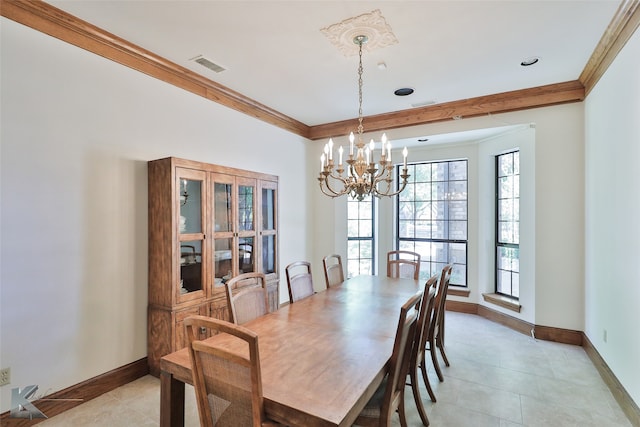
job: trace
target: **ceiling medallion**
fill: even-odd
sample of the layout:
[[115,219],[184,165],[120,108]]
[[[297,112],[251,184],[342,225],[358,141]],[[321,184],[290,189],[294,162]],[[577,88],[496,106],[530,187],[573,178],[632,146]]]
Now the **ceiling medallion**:
[[335,24],[329,26],[320,30],[338,49],[344,56],[348,57],[357,55],[360,47],[354,43],[354,39],[359,36],[365,36],[368,40],[364,48],[368,52],[398,43],[398,40],[378,8],[371,12],[347,19]]

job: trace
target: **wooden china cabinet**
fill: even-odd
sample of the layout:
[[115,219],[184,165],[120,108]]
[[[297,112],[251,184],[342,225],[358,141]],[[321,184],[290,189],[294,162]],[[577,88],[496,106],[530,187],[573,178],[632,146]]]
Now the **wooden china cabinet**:
[[264,273],[268,284],[270,309],[277,310],[279,302],[277,216],[278,177],[254,172],[171,157],[148,162],[149,236],[148,332],[148,358],[151,374],[158,376],[160,357],[186,346],[183,322],[187,316],[198,314],[229,321],[224,284],[228,279],[242,273],[257,271]]

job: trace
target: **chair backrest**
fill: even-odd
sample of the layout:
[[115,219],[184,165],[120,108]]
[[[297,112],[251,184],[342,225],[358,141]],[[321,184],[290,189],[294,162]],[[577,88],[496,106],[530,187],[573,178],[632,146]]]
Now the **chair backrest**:
[[412,278],[415,280],[419,280],[420,266],[420,254],[414,252],[402,250],[395,251],[389,251],[387,254],[387,276],[393,278]]
[[422,299],[420,306],[414,341],[414,347],[412,351],[412,367],[415,368],[422,360],[422,359],[428,338],[430,324],[432,320],[434,307],[436,289],[439,275],[435,274],[426,281]]
[[422,291],[413,296],[401,307],[398,325],[392,354],[389,364],[389,373],[381,410],[381,418],[398,408],[399,400],[404,395],[405,383],[409,371],[411,355],[417,322],[418,311],[418,307],[422,298]]
[[290,303],[294,303],[294,302],[307,297],[313,295],[314,291],[311,270],[311,263],[304,261],[298,261],[290,264],[285,267]]
[[230,322],[240,325],[268,313],[268,296],[266,286],[266,280],[264,274],[255,272],[238,275],[225,283]]
[[[259,427],[265,419],[259,356],[258,337],[254,332],[241,326],[220,320],[202,316],[187,317],[184,322],[188,339],[188,346],[192,364],[193,380],[201,426],[237,425]],[[229,351],[227,345],[217,346],[210,342],[198,340],[198,333],[201,328],[206,328],[210,331],[228,335],[221,338],[231,340],[245,350],[240,354]]]
[[342,265],[341,256],[337,254],[331,254],[333,255],[328,255],[323,258],[323,263],[325,279],[327,288],[337,285],[343,282],[344,280],[343,266]]
[[448,263],[442,270],[435,297],[432,319],[429,329],[429,336],[435,336],[439,331],[440,325],[443,321],[444,313],[446,306],[446,298],[452,269],[452,265]]

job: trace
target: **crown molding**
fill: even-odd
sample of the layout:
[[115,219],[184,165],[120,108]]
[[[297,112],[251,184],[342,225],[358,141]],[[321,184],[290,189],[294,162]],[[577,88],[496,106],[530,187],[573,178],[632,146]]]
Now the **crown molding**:
[[640,0],[623,0],[591,56],[580,76],[579,80],[585,87],[585,95],[588,95],[608,68],[630,38],[640,25]]
[[[34,29],[188,91],[222,105],[303,137],[313,140],[346,135],[352,130],[357,119],[353,119],[313,126],[309,126],[213,81],[204,77],[42,1],[16,0],[0,0],[0,15]],[[472,117],[547,106],[582,101],[604,73],[615,57],[640,24],[639,0],[623,0],[618,10],[578,80],[496,94],[365,117],[368,131],[383,130],[439,122],[460,117]]]
[[[560,83],[542,86],[456,101],[365,117],[368,132],[398,128],[462,118],[474,117],[573,102],[583,101],[585,94],[583,85],[578,81]],[[315,126],[310,127],[309,138],[313,140],[346,135],[357,126],[357,118]]]

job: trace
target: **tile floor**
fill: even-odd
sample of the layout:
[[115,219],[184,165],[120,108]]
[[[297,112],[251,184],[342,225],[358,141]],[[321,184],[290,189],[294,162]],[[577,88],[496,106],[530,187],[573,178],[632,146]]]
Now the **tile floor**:
[[[429,373],[438,401],[431,404],[423,385],[422,396],[432,426],[462,427],[565,426],[596,427],[631,426],[586,354],[581,347],[536,340],[478,316],[447,311],[446,335],[447,353],[452,366],[444,368],[445,382],[439,383],[432,367]],[[148,375],[41,423],[42,427],[105,426],[159,426],[159,379]],[[187,387],[185,426],[198,426],[198,416],[192,387]],[[407,389],[406,397],[409,426],[422,426],[416,410],[410,388]],[[400,424],[396,415],[394,425]]]

